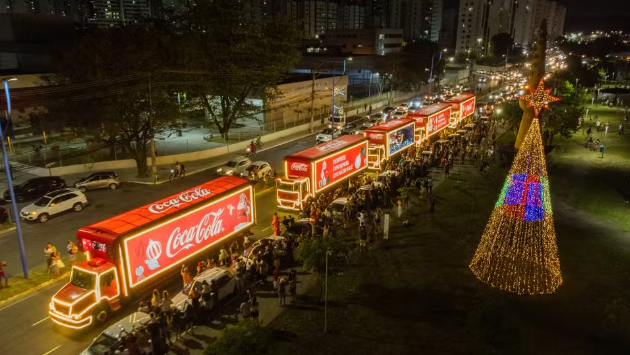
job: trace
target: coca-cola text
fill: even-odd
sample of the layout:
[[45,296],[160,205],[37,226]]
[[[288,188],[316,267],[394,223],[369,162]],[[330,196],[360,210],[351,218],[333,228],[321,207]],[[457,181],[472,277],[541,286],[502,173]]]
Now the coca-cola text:
[[178,207],[184,203],[188,203],[200,198],[210,195],[212,192],[204,188],[195,188],[195,189],[182,192],[178,197],[165,202],[161,203],[152,204],[148,209],[150,212],[158,214],[163,213],[174,207]]

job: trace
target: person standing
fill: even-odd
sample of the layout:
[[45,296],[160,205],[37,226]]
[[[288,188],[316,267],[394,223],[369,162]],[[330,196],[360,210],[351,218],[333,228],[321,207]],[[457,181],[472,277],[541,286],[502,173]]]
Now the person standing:
[[48,269],[48,273],[52,271],[52,259],[53,255],[55,252],[55,248],[51,243],[47,243],[47,244],[44,251],[47,265]]
[[252,305],[251,300],[247,300],[243,302],[242,302],[239,309],[240,310],[240,314],[244,321],[250,318],[252,309]]
[[279,236],[280,234],[280,222],[277,213],[274,213],[273,218],[272,216],[272,221],[271,225],[274,230],[274,235]]
[[7,288],[9,287],[8,283],[8,279],[6,275],[5,269],[7,265],[6,261],[0,261],[0,288],[2,288],[2,279],[6,280],[5,281],[5,286],[3,287]]
[[61,256],[57,250],[55,249],[53,254],[52,257],[52,269],[54,273],[54,277],[57,278],[60,276],[60,269],[64,267],[65,266],[61,260]]
[[72,266],[74,266],[76,257],[76,253],[78,252],[78,249],[75,243],[69,240],[68,251],[70,255],[69,257],[71,265]]
[[286,281],[284,278],[280,278],[278,282],[278,294],[281,307],[282,306],[286,306]]
[[184,263],[181,268],[180,272],[182,276],[183,284],[184,287],[189,283],[192,281],[192,276],[189,270]]
[[620,123],[619,126],[619,133],[617,134],[622,135],[623,135],[623,130],[624,126],[623,128],[623,123]]
[[603,144],[600,144],[599,146],[599,150],[601,154],[601,158],[605,157],[604,156],[604,152],[605,148]]

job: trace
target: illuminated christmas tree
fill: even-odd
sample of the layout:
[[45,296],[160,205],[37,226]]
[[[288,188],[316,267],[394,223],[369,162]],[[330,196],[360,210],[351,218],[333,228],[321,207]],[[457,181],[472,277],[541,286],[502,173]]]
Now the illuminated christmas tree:
[[[500,194],[470,266],[474,274],[482,281],[494,287],[519,294],[552,294],[562,282],[549,190],[549,184],[544,151],[538,118],[535,117],[523,141]],[[549,94],[549,89],[545,89],[542,79],[537,89],[522,97],[534,110],[537,117],[542,108],[548,108],[548,103],[559,100]]]

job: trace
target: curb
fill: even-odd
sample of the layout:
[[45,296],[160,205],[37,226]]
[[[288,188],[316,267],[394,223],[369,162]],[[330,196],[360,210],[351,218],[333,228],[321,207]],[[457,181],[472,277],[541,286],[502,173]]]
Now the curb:
[[[307,133],[293,140],[273,145],[260,150],[257,152],[262,152],[273,149],[280,146],[287,144],[317,133]],[[186,174],[186,176],[193,175],[197,173],[212,169],[225,164],[228,161],[223,161],[225,162],[217,163],[211,166],[198,169]],[[146,185],[158,185],[170,182],[166,180],[162,181],[157,181],[156,183],[144,181],[130,180],[129,179],[128,183],[132,183]]]
[[0,233],[0,237],[13,231],[16,229],[15,224],[14,226],[8,229],[4,230],[1,232]]
[[71,272],[63,273],[59,278],[50,280],[45,282],[30,289],[21,293],[20,293],[0,302],[0,311],[5,308],[1,307],[6,304],[10,303],[20,298],[22,298],[28,295],[46,287],[52,284],[69,277]]

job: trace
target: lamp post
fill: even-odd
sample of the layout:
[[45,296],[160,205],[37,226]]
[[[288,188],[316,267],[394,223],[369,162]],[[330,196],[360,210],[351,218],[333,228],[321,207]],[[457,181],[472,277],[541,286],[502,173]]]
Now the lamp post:
[[18,211],[13,186],[11,172],[5,145],[4,137],[4,133],[11,121],[11,108],[10,93],[8,83],[10,81],[16,81],[16,78],[4,78],[2,80],[5,92],[7,105],[7,122],[6,127],[0,127],[0,139],[2,142],[2,149],[4,165],[7,176],[8,189],[10,195],[14,221],[15,221],[20,251],[21,260],[24,277],[28,278],[28,272],[24,244],[20,222],[19,212]]
[[439,58],[437,62],[436,61],[434,65],[435,55],[435,54],[432,55],[431,62],[430,74],[429,83],[429,95],[433,94],[432,93],[433,72],[433,70],[439,63],[441,61],[443,52],[446,52],[446,48],[445,50],[440,50],[439,54]]

